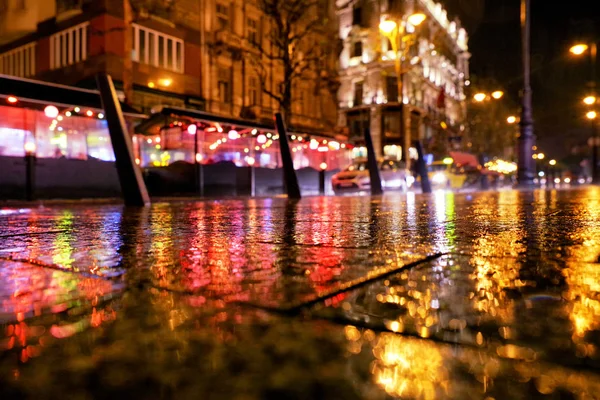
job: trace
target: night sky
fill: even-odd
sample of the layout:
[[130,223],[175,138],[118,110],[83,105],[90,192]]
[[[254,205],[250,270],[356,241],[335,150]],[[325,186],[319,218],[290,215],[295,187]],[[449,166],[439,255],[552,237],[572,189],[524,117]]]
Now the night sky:
[[[589,91],[590,72],[589,53],[576,59],[568,51],[570,45],[581,40],[592,40],[600,27],[600,3],[594,0],[574,0],[566,1],[544,0],[532,0],[531,24],[532,83],[534,104],[535,130],[540,148],[554,158],[566,156],[571,145],[586,141],[591,132],[590,123],[585,118],[585,108],[581,100]],[[520,103],[519,94],[522,83],[520,28],[519,18],[520,0],[445,0],[445,4],[451,15],[458,15],[470,34],[471,75],[496,79],[516,106]]]

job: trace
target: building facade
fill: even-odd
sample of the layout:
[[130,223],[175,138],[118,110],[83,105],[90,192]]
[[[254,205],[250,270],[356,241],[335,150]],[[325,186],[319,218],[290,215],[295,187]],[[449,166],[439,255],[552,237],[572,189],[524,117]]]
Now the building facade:
[[[273,62],[268,69],[268,76],[259,76],[247,58],[247,43],[265,42],[269,27],[268,20],[254,1],[236,0],[131,0],[132,9],[131,26],[125,23],[127,14],[123,0],[0,0],[0,74],[36,79],[94,89],[97,72],[109,72],[120,89],[129,77],[133,84],[133,98],[127,100],[133,107],[145,113],[150,113],[158,106],[176,106],[207,111],[214,114],[260,121],[271,120],[280,105],[262,89],[277,91],[282,78],[282,67]],[[337,101],[334,95],[314,82],[306,81],[294,86],[291,122],[295,130],[325,134],[332,133],[337,117]],[[330,13],[335,16],[335,6],[331,1]],[[127,35],[131,35],[131,41],[125,40]]]
[[[340,58],[339,123],[347,128],[351,141],[361,143],[364,130],[370,129],[376,152],[380,156],[405,159],[416,158],[416,152],[412,145],[414,140],[420,139],[426,152],[440,158],[448,150],[460,148],[465,127],[466,107],[465,86],[469,84],[467,33],[457,19],[451,19],[441,4],[431,0],[337,0],[340,35],[344,45]],[[395,52],[390,38],[380,28],[381,22],[392,20],[398,27],[398,46]],[[409,16],[419,13],[424,19],[420,24],[411,25]],[[365,152],[357,148],[356,155],[361,157]],[[398,85],[398,71],[401,76],[401,85]],[[396,57],[402,60],[400,64],[396,63]]]

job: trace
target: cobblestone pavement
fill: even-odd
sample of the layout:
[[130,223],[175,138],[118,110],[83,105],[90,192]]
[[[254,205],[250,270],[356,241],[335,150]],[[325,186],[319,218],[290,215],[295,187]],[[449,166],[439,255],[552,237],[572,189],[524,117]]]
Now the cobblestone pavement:
[[471,194],[389,195],[382,197],[307,198],[295,203],[280,198],[155,204],[147,209],[129,209],[116,205],[72,205],[0,210],[0,399],[118,399],[400,399],[600,398],[600,188],[567,191],[507,191]]

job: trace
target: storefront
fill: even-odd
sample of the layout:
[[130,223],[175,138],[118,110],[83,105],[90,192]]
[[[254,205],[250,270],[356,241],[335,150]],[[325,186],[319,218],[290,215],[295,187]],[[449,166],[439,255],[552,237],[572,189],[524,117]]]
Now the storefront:
[[[22,196],[25,179],[25,167],[24,156],[35,156],[35,185],[40,197],[63,197],[119,195],[120,189],[114,165],[114,155],[108,130],[98,92],[12,77],[0,76],[0,170],[4,171],[0,176],[0,198],[18,198]],[[145,117],[122,104],[127,122],[132,125]]]
[[[278,140],[279,136],[274,127],[246,120],[220,117],[202,112],[192,110],[175,108],[165,108],[137,127],[134,143],[138,164],[144,167],[165,167],[177,162],[194,163],[194,160],[204,165],[225,162],[233,163],[238,167],[259,167],[273,169],[282,167]],[[296,132],[289,132],[289,143],[295,169],[312,168],[316,170],[340,170],[350,163],[352,146],[346,143],[342,143],[327,136]]]

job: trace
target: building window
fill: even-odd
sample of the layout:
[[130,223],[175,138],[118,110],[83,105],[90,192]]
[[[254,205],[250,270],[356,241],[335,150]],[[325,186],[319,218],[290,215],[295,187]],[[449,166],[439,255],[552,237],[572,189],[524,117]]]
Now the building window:
[[216,7],[217,27],[218,30],[228,30],[230,25],[230,10],[229,6],[223,4],[217,3]]
[[25,45],[0,55],[0,74],[22,77],[27,77],[34,76],[36,72],[35,55],[36,46],[34,42],[30,44]]
[[219,68],[218,73],[218,78],[219,100],[223,103],[230,103],[231,99],[231,81],[230,72],[228,68]]
[[362,82],[356,82],[354,85],[354,106],[362,105],[363,101],[363,89],[364,83]]
[[23,11],[26,10],[27,7],[26,0],[16,0],[15,9],[19,11]]
[[386,79],[386,85],[387,101],[390,102],[398,102],[398,82],[396,77],[394,76],[387,76]]
[[352,52],[352,57],[362,57],[363,52],[363,48],[362,41],[356,41],[355,43],[354,41]]
[[247,20],[248,40],[251,44],[256,45],[258,44],[258,22],[257,20],[252,18],[248,18]]
[[299,114],[302,115],[306,115],[307,108],[306,105],[306,101],[307,99],[305,95],[305,91],[302,89],[298,89],[298,96]]
[[401,112],[398,110],[388,110],[383,112],[383,125],[384,137],[389,138],[394,138],[396,139],[401,138],[401,128],[400,124],[401,118]]
[[141,26],[133,23],[134,45],[132,59],[137,62],[174,71],[180,73],[184,73],[184,44],[183,40]]
[[391,13],[396,15],[400,15],[401,11],[401,1],[399,0],[388,0],[388,7],[387,9],[388,13]]
[[358,7],[356,5],[353,9],[353,25],[357,25],[362,26],[362,7]]
[[50,37],[50,69],[57,69],[78,63],[87,59],[88,52],[87,48],[88,36],[88,31],[89,21],[55,34]]
[[258,80],[256,77],[252,77],[249,79],[249,83],[248,87],[249,87],[248,93],[249,105],[251,106],[258,105]]
[[347,113],[347,122],[350,133],[349,137],[353,140],[363,138],[364,130],[370,126],[370,116],[368,110],[361,110]]

